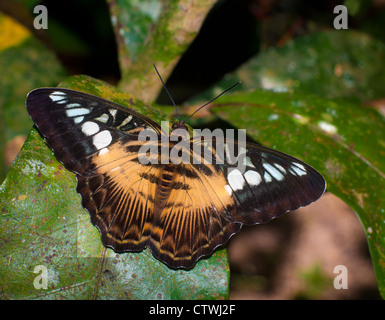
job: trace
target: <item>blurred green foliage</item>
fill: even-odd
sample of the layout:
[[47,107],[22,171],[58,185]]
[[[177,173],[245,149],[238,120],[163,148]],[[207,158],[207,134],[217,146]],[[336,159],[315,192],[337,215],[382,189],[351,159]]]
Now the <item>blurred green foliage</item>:
[[[235,95],[221,98],[212,110],[211,115],[198,120],[201,127],[221,119],[235,127],[246,128],[251,139],[301,158],[320,170],[328,182],[328,190],[346,201],[357,212],[366,233],[380,292],[385,297],[385,234],[384,191],[385,163],[384,120],[382,115],[367,105],[380,105],[385,95],[384,78],[384,9],[376,2],[347,0],[345,4],[349,11],[349,30],[333,30],[333,8],[338,2],[277,1],[263,4],[257,1],[197,1],[193,4],[179,0],[123,1],[117,0],[91,1],[81,0],[57,4],[47,1],[9,1],[0,3],[0,177],[4,178],[8,169],[9,174],[0,188],[0,233],[1,263],[0,298],[89,298],[155,299],[194,298],[219,299],[228,297],[229,267],[225,248],[209,259],[200,261],[191,272],[168,270],[147,252],[117,255],[100,247],[97,230],[92,226],[76,195],[74,176],[62,168],[33,127],[24,106],[26,93],[37,87],[61,85],[76,88],[125,103],[125,94],[105,82],[117,86],[144,106],[139,100],[159,106],[170,102],[160,93],[161,85],[152,68],[152,62],[156,62],[171,92],[187,107],[211,97],[233,82],[243,80]],[[37,257],[54,272],[50,274],[51,286],[43,295],[32,288],[33,268]],[[47,6],[49,14],[49,30],[33,30],[33,7],[40,3]],[[29,135],[27,141],[10,169],[13,156],[9,151],[15,143],[15,138]],[[85,258],[80,255],[78,239],[84,239],[80,247],[98,256]],[[141,112],[156,117],[161,114],[146,106]],[[107,82],[81,76],[65,78],[69,75],[82,73],[101,79]],[[159,292],[162,283],[172,284],[165,291]],[[150,278],[152,267],[157,269]],[[173,115],[167,105],[167,113]]]

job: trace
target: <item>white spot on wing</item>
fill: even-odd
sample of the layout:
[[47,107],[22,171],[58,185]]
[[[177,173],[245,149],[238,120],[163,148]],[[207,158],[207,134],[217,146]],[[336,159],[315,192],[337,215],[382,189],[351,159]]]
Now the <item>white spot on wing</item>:
[[269,183],[270,182],[272,181],[272,176],[266,171],[264,174],[264,178],[265,182]]
[[75,117],[88,114],[90,113],[90,110],[85,108],[71,108],[73,109],[68,109],[67,108],[66,113],[68,117]]
[[284,174],[286,174],[286,171],[282,166],[278,164],[274,164],[274,166]]
[[263,166],[266,171],[275,179],[279,181],[280,181],[284,179],[284,175],[277,169],[271,165],[267,163],[263,163]]
[[247,182],[252,186],[256,186],[260,184],[262,180],[261,176],[258,172],[250,170],[249,170],[245,172],[244,176]]
[[109,118],[109,116],[107,114],[103,113],[102,115],[97,118],[94,119],[97,120],[103,123],[107,123]]
[[55,92],[52,92],[49,96],[52,101],[55,102],[61,101],[66,99],[66,94],[63,92],[57,91],[53,91]]
[[93,143],[96,148],[99,149],[105,148],[111,143],[112,139],[111,133],[107,130],[105,130],[100,132],[93,137]]
[[305,167],[301,164],[296,162],[293,162],[292,165],[294,165],[298,167],[300,169],[306,172],[306,171]]
[[307,173],[305,172],[304,172],[301,170],[295,167],[290,168],[299,176],[305,175]]
[[72,108],[76,108],[81,107],[81,104],[77,103],[70,103],[65,106],[65,107],[69,109]]
[[229,184],[234,191],[243,189],[245,182],[245,181],[241,173],[238,169],[235,169],[231,170],[227,177]]
[[129,116],[125,118],[125,120],[116,128],[120,129],[118,128],[122,127],[131,121],[133,117],[131,116],[133,115],[129,115]]
[[111,114],[114,118],[117,112],[117,110],[115,109],[109,109],[110,114]]
[[75,124],[79,124],[80,123],[84,120],[84,116],[79,116],[73,119]]
[[89,136],[93,135],[99,131],[99,126],[94,122],[87,121],[81,126],[82,130],[82,132],[88,136]]
[[295,172],[294,173],[298,175],[299,176],[306,175],[307,173],[305,167],[303,165],[299,163],[293,162],[291,166],[291,170]]

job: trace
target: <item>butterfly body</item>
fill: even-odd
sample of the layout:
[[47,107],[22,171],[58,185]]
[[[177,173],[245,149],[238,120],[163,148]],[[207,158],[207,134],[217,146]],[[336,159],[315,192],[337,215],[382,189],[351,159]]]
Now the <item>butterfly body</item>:
[[[179,142],[175,136],[179,129],[188,130],[183,121],[174,124],[169,134],[155,121],[133,110],[95,96],[73,90],[57,88],[41,88],[30,92],[27,98],[27,109],[35,124],[58,160],[69,170],[76,174],[77,190],[81,197],[83,207],[90,213],[91,221],[100,231],[103,244],[117,252],[140,251],[147,247],[151,250],[154,256],[172,268],[192,268],[200,258],[210,255],[217,247],[223,244],[245,224],[264,223],[287,212],[309,204],[319,198],[325,190],[325,180],[318,172],[303,162],[286,154],[251,143],[245,144],[244,171],[231,162],[227,151],[221,154],[218,146],[236,146],[238,142],[218,139],[209,148],[211,155],[209,161],[196,151],[208,148],[204,137],[194,137],[183,140],[189,148],[172,153],[173,149]],[[155,139],[150,142],[157,152],[146,162],[141,161],[140,150],[148,145],[149,141],[141,140],[140,136],[147,129]],[[165,162],[161,151],[165,148],[170,161]],[[181,161],[175,161],[179,154],[188,155]]]
[[[176,170],[176,166],[172,164],[168,164],[162,166],[159,182],[158,181],[155,197],[155,202],[154,204],[155,208],[155,212],[161,212],[168,200],[170,195],[173,182],[175,180]],[[160,216],[157,213],[156,216]]]

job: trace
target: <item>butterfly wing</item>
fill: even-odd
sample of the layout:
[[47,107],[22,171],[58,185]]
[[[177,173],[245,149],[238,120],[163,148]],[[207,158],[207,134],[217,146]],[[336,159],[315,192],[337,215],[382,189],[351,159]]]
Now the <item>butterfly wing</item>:
[[[213,139],[210,152],[212,158],[208,160],[214,165],[216,171],[220,170],[226,182],[222,185],[216,184],[206,177],[204,183],[213,185],[218,194],[218,198],[230,196],[230,203],[224,213],[228,220],[245,224],[265,223],[287,212],[306,206],[320,198],[325,191],[326,183],[321,174],[313,168],[299,159],[278,151],[259,145],[251,143],[240,144],[236,141],[232,140]],[[205,136],[193,140],[193,144],[205,144]],[[234,162],[234,153],[228,150],[241,151],[242,156],[238,155],[238,160]],[[222,153],[217,150],[224,146]],[[196,170],[202,170],[201,167],[195,166]]]
[[56,88],[41,88],[29,93],[26,104],[29,114],[57,158],[67,169],[76,173],[77,181],[77,191],[81,195],[83,207],[89,211],[92,223],[101,231],[103,244],[119,252],[130,250],[140,250],[144,248],[151,230],[156,178],[159,174],[160,167],[156,165],[143,165],[138,158],[138,150],[146,141],[139,141],[138,136],[141,131],[148,128],[152,128],[156,134],[160,134],[160,126],[150,119],[130,109],[98,97],[72,90]]
[[118,141],[122,144],[133,141],[138,141],[139,132],[146,128],[151,128],[160,134],[160,128],[157,123],[135,111],[98,97],[72,90],[57,88],[42,88],[31,91],[28,95],[26,104],[29,114],[55,155],[69,170],[80,174],[84,174],[91,169],[92,165],[90,161],[96,154],[107,150],[111,143]]
[[[192,268],[200,257],[210,255],[217,247],[225,243],[234,233],[238,232],[243,224],[249,225],[267,222],[287,212],[307,205],[317,200],[324,192],[326,184],[322,176],[314,169],[305,163],[293,157],[272,149],[250,143],[246,144],[245,157],[243,159],[245,166],[243,171],[238,169],[238,165],[229,160],[230,156],[223,152],[223,157],[216,158],[218,145],[214,142],[210,151],[211,159],[206,159],[211,163],[204,164],[203,151],[199,154],[194,153],[194,145],[198,145],[197,150],[202,150],[205,143],[204,137],[193,138],[190,148],[191,155],[190,164],[182,164],[177,167],[177,173],[168,202],[157,224],[157,234],[152,236],[152,249],[158,257],[172,267]],[[223,145],[230,143],[237,147],[237,142],[227,140],[218,142]],[[193,160],[200,158],[198,162]]]
[[[118,146],[111,147],[108,155],[102,155],[93,161],[96,165],[92,175],[77,175],[77,190],[82,198],[82,204],[90,213],[92,222],[100,230],[103,244],[117,252],[134,251],[140,251],[147,246],[148,239],[151,234],[154,208],[154,195],[156,191],[156,182],[149,177],[157,177],[160,173],[159,166],[143,166],[138,160],[136,155],[127,153],[123,158],[114,158],[121,153]],[[116,160],[106,159],[111,156]]]
[[[211,161],[207,165],[202,158],[200,164],[193,161],[201,156],[194,151],[205,147],[204,138],[193,138],[190,148],[191,161],[176,166],[168,200],[160,210],[160,216],[154,216],[155,199],[158,192],[163,166],[153,164],[143,164],[138,157],[139,148],[147,141],[139,141],[138,136],[144,129],[152,128],[160,141],[161,129],[154,121],[132,110],[100,98],[72,90],[55,88],[45,88],[32,91],[27,97],[27,109],[34,122],[59,161],[77,176],[77,190],[81,196],[83,205],[90,213],[92,222],[101,232],[103,244],[118,252],[142,250],[146,246],[150,247],[154,256],[174,268],[192,268],[200,257],[209,255],[220,245],[224,243],[245,224],[263,223],[288,211],[307,205],[320,197],[325,189],[325,181],[318,172],[300,160],[276,151],[253,144],[246,144],[246,155],[242,160],[246,170],[240,170],[226,151],[220,156],[221,161],[217,162],[218,144],[214,143],[211,148]],[[237,146],[236,141],[219,141],[222,146]]]
[[233,222],[226,218],[224,210],[231,199],[224,194],[220,194],[217,186],[223,186],[226,181],[221,171],[210,172],[204,167],[200,168],[189,164],[181,164],[176,167],[175,177],[171,187],[171,192],[168,201],[159,218],[155,222],[155,226],[151,238],[151,247],[155,256],[173,268],[184,268],[189,269],[193,267],[199,258],[210,255],[214,249],[227,241],[231,235],[240,230],[241,223]]

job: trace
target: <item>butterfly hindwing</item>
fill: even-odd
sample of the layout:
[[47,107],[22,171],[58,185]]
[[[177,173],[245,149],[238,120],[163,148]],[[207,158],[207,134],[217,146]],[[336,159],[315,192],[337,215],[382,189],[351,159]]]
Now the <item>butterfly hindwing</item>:
[[[223,211],[229,198],[225,198],[215,190],[225,181],[220,172],[213,172],[209,177],[206,172],[195,168],[190,164],[181,164],[177,166],[168,201],[161,213],[159,219],[155,220],[155,227],[151,239],[153,254],[172,267],[192,268],[200,257],[210,255],[219,246],[225,243],[235,233],[240,230],[241,224],[227,220]],[[208,178],[212,183],[207,183]]]
[[109,161],[108,157],[115,158],[119,152],[119,147],[115,146],[110,148],[109,153],[100,156],[95,160],[96,164],[95,172],[95,176],[89,175],[86,176],[78,175],[78,183],[77,190],[82,197],[82,204],[90,213],[92,222],[100,231],[102,235],[103,244],[114,249],[116,252],[135,251],[143,249],[147,245],[147,241],[152,229],[153,212],[154,204],[154,196],[157,182],[150,178],[151,176],[156,177],[161,173],[158,166],[143,166],[138,160],[135,154],[130,155],[126,152],[125,156],[115,161]]

